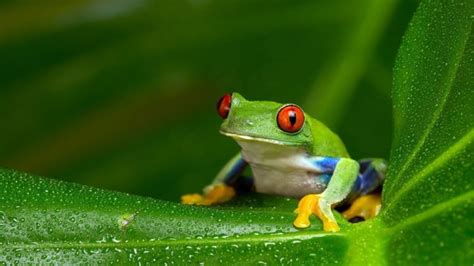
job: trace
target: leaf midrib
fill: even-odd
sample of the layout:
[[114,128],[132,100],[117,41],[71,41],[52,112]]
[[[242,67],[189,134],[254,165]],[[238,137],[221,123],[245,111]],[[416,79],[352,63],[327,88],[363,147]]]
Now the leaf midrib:
[[8,244],[8,248],[29,249],[36,249],[41,248],[43,249],[58,248],[136,248],[153,247],[186,245],[219,244],[254,243],[279,242],[294,241],[298,240],[303,241],[325,237],[345,237],[346,235],[342,233],[332,233],[320,232],[307,234],[309,233],[302,231],[301,232],[252,235],[240,236],[212,238],[178,239],[170,239],[154,240],[152,239],[114,242],[102,242],[98,243],[84,242],[62,242],[58,241],[54,242],[43,242],[31,244]]
[[412,178],[403,185],[394,196],[390,199],[389,204],[386,209],[388,209],[397,202],[398,202],[402,195],[408,192],[408,191],[431,173],[435,171],[456,156],[458,152],[471,143],[474,138],[474,129],[471,129],[468,133],[464,135],[461,139],[444,151],[441,154],[428,164],[421,170],[414,174]]
[[408,226],[413,225],[435,216],[448,210],[464,202],[474,198],[474,191],[470,191],[465,193],[446,201],[440,203],[426,210],[415,215],[410,217],[402,222],[393,227],[388,228],[389,231],[393,233],[398,233],[400,229],[402,229]]

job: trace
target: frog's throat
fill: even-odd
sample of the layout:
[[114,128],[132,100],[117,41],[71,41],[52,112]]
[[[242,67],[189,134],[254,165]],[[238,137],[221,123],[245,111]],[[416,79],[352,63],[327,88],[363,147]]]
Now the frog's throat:
[[226,136],[232,137],[233,139],[238,140],[242,140],[260,142],[274,144],[278,145],[293,146],[302,146],[301,143],[293,142],[281,141],[272,139],[256,137],[232,133],[221,130],[220,129],[220,133]]

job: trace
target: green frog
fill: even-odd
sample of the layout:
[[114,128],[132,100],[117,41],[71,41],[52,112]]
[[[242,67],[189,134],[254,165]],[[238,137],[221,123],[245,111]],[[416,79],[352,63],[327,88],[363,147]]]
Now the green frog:
[[[271,194],[299,198],[299,203],[296,210],[297,216],[292,224],[297,228],[306,228],[310,226],[309,215],[316,215],[323,223],[323,230],[336,233],[340,228],[333,214],[333,208],[342,205],[348,206],[342,215],[348,219],[359,217],[367,220],[377,215],[381,206],[380,191],[388,164],[382,159],[366,159],[358,161],[351,159],[341,139],[321,122],[307,114],[297,104],[284,104],[268,101],[248,101],[238,93],[226,94],[218,100],[217,111],[223,121],[220,128],[221,133],[234,139],[241,146],[241,151],[228,162],[217,175],[213,182],[205,188],[203,194],[190,194],[182,196],[182,204],[209,205],[223,203],[232,199],[236,194],[236,187],[244,185],[260,193]],[[247,166],[251,168],[253,176],[249,178],[242,175]]]

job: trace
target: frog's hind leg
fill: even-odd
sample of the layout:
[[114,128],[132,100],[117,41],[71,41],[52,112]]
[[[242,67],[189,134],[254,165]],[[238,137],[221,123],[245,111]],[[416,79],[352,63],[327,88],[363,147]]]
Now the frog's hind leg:
[[373,192],[379,189],[382,185],[384,181],[387,168],[387,162],[383,159],[374,158],[372,159],[364,159],[359,161],[360,168],[358,176],[351,193],[355,196],[365,195]]
[[356,198],[349,208],[342,213],[345,218],[350,221],[358,217],[362,218],[365,220],[370,219],[378,215],[381,207],[381,198],[380,193],[371,193],[373,194],[364,195]]
[[387,166],[386,162],[382,159],[368,159],[360,161],[360,173],[353,188],[353,192],[356,196],[349,208],[343,212],[343,215],[348,221],[358,217],[362,218],[365,220],[372,218],[378,215],[381,207],[381,200],[380,189],[383,183]]

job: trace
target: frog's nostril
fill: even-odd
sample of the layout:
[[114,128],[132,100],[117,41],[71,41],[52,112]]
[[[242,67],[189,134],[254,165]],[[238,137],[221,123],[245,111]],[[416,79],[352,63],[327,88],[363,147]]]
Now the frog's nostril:
[[255,124],[250,120],[246,120],[246,124],[250,126],[253,126]]

